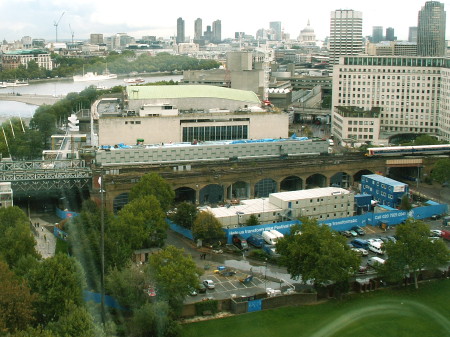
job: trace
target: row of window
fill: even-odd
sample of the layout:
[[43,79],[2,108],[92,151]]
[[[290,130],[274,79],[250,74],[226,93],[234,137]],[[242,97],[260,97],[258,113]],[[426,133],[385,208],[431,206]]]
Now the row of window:
[[183,127],[182,133],[183,131],[182,142],[193,142],[194,140],[201,141],[210,141],[231,140],[248,139],[248,125],[233,125],[231,126],[211,126],[189,127]]

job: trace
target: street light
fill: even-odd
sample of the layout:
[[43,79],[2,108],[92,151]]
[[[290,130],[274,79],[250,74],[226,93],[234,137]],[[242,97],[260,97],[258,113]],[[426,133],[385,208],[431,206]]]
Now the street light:
[[105,300],[104,277],[104,272],[105,268],[104,263],[104,198],[103,177],[103,169],[100,173],[99,183],[100,187],[100,195],[101,203],[100,207],[101,213],[101,240],[100,244],[101,254],[101,317],[103,325],[105,324]]

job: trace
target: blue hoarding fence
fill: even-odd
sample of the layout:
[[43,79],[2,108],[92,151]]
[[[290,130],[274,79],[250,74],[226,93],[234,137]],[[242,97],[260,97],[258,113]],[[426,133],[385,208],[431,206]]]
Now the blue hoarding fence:
[[263,310],[262,309],[262,300],[260,299],[256,300],[253,300],[248,302],[248,307],[247,311],[250,312],[254,312]]
[[[380,226],[384,224],[391,226],[399,224],[405,221],[409,218],[420,219],[430,218],[433,215],[441,215],[447,213],[449,207],[444,204],[432,204],[428,206],[414,208],[410,211],[396,210],[377,213],[368,212],[364,214],[357,216],[328,220],[318,222],[329,226],[332,230],[339,231],[348,230],[356,226],[362,227],[371,226]],[[238,234],[246,239],[253,234],[260,234],[264,231],[272,230],[276,230],[284,234],[290,233],[290,228],[296,224],[301,225],[300,220],[292,220],[283,222],[254,226],[240,227],[229,229],[224,229],[227,237],[227,243],[231,243],[233,235]],[[192,240],[193,236],[191,231],[183,227],[179,226],[167,219],[171,229]]]

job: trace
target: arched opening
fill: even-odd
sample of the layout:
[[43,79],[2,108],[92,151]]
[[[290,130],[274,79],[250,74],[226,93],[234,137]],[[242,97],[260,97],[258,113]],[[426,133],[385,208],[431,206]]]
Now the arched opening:
[[350,176],[345,172],[338,172],[330,178],[330,186],[336,187],[340,187],[345,189],[349,187],[350,185]]
[[306,189],[318,188],[327,186],[327,179],[324,175],[320,174],[316,174],[309,176],[306,180]]
[[113,203],[113,211],[115,214],[123,208],[129,201],[129,193],[122,193],[114,198]]
[[227,189],[227,198],[230,199],[246,199],[250,198],[250,184],[246,182],[242,181],[238,181],[230,185]]
[[420,167],[391,167],[390,166],[388,175],[390,178],[408,183],[409,182],[416,182],[418,178],[419,180],[420,178],[420,171],[421,173]]
[[223,187],[220,185],[215,184],[211,184],[206,186],[200,190],[199,200],[200,204],[216,204],[222,202],[223,202]]
[[266,178],[261,180],[255,184],[255,193],[254,198],[268,197],[270,193],[274,193],[277,192],[277,184],[275,180],[268,178]]
[[189,187],[182,187],[175,189],[175,203],[186,202],[190,202],[195,204],[196,200],[196,191],[193,189]]
[[369,170],[366,169],[358,171],[355,175],[354,173],[353,179],[354,183],[360,183],[361,181],[361,177],[362,175],[366,175],[373,174],[373,172]]
[[302,189],[303,185],[302,179],[296,176],[289,176],[282,180],[280,184],[280,191],[291,191],[300,190]]

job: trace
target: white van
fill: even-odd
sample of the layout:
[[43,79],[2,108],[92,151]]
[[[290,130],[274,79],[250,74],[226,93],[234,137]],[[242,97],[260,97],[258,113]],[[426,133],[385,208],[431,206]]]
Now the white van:
[[275,235],[278,239],[281,238],[285,237],[284,236],[283,234],[276,230],[270,230],[271,233]]
[[374,241],[370,241],[372,242],[369,242],[368,249],[373,252],[377,254],[382,255],[384,254],[383,243],[378,242]]
[[384,264],[385,262],[385,260],[378,257],[370,257],[367,262],[367,266],[368,265],[372,267],[376,267],[376,265],[380,264]]
[[329,146],[334,146],[334,141],[331,139],[326,140],[328,141]]
[[270,244],[271,245],[275,245],[277,241],[278,237],[277,237],[272,233],[269,231],[263,231],[262,234],[262,236],[266,243]]

